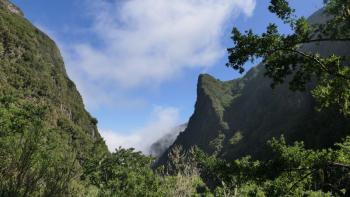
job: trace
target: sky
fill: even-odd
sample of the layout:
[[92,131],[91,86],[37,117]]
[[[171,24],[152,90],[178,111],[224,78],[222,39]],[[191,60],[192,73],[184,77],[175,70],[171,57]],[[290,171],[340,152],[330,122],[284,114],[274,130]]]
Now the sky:
[[[82,95],[87,110],[98,119],[98,127],[108,146],[111,151],[120,146],[126,148],[133,147],[147,154],[148,148],[153,142],[179,124],[186,123],[193,112],[196,99],[196,89],[198,74],[207,73],[221,80],[231,80],[242,76],[238,72],[226,67],[227,57],[226,49],[233,46],[229,36],[233,26],[238,27],[241,31],[251,29],[259,33],[264,31],[267,24],[273,22],[279,25],[282,32],[288,33],[289,29],[267,10],[269,0],[49,0],[11,0],[21,8],[25,15],[32,23],[50,36],[57,44],[61,51],[69,77],[75,82],[79,91]],[[298,16],[308,16],[322,7],[322,0],[291,0],[291,4],[297,11]],[[247,63],[246,68],[253,67],[256,63]]]

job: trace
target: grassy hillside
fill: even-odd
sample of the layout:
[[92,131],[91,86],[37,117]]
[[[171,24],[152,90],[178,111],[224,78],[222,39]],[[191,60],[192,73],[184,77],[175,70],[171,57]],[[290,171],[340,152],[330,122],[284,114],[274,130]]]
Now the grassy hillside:
[[[77,90],[75,85],[68,77],[65,69],[63,60],[55,43],[46,35],[25,19],[21,11],[6,0],[0,0],[0,111],[1,145],[3,157],[8,159],[2,163],[1,176],[8,176],[2,173],[13,163],[21,159],[29,149],[38,150],[36,146],[42,145],[43,151],[50,149],[45,145],[51,144],[49,155],[56,154],[62,159],[69,155],[73,158],[75,169],[83,170],[88,159],[99,157],[109,154],[107,148],[96,127],[97,121],[85,109],[81,96]],[[18,177],[18,174],[9,174],[8,177],[0,177],[2,179],[11,182],[9,177]],[[46,130],[32,138],[39,129]],[[24,142],[28,141],[27,148]],[[28,142],[35,139],[33,143]],[[34,157],[32,153],[29,157]],[[49,157],[46,162],[50,162]],[[32,167],[36,165],[34,161]]]
[[12,5],[7,3],[7,1],[1,0],[0,3],[1,8],[0,11],[0,63],[1,67],[0,78],[0,97],[11,96],[35,102],[41,102],[50,106],[50,117],[49,124],[54,127],[70,135],[72,139],[72,143],[81,157],[83,158],[90,153],[94,146],[101,146],[101,152],[108,152],[96,128],[97,121],[84,109],[84,105],[81,97],[74,84],[69,78],[66,73],[63,60],[55,43],[45,34],[35,27],[30,24],[21,14],[11,11],[11,7],[16,8]]

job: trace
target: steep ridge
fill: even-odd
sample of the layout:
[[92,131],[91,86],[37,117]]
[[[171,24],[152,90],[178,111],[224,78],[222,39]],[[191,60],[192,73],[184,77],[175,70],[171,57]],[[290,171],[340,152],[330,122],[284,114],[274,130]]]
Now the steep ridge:
[[6,0],[0,0],[0,97],[15,97],[17,102],[27,101],[35,104],[42,103],[49,107],[48,121],[44,124],[53,132],[57,133],[58,139],[72,147],[77,154],[77,158],[82,165],[87,158],[108,154],[107,148],[96,127],[97,120],[90,115],[85,109],[81,96],[77,90],[75,85],[69,78],[65,69],[63,60],[55,43],[48,36],[32,25],[29,21],[25,19],[22,12],[14,5]]
[[[288,82],[273,89],[270,88],[271,80],[264,76],[264,65],[259,65],[252,69],[242,78],[225,82],[215,79],[208,75],[200,75],[198,80],[197,95],[197,99],[194,112],[189,121],[187,129],[178,136],[174,143],[162,156],[159,160],[159,165],[167,161],[167,155],[174,146],[180,145],[186,150],[193,146],[197,146],[209,154],[215,154],[223,158],[231,159],[250,154],[256,158],[263,159],[267,156],[265,151],[266,141],[273,137],[277,137],[283,134],[290,141],[301,140],[305,141],[305,145],[312,148],[325,147],[329,147],[346,135],[350,133],[350,120],[339,115],[332,109],[320,112],[315,111],[316,104],[311,95],[310,91],[314,85],[309,83],[307,92],[293,92],[288,89]],[[303,46],[304,50],[316,52],[322,55],[330,55],[334,53],[343,56],[350,57],[350,42],[325,42],[323,43]],[[322,22],[326,19],[321,9],[309,18],[309,22],[316,23]]]

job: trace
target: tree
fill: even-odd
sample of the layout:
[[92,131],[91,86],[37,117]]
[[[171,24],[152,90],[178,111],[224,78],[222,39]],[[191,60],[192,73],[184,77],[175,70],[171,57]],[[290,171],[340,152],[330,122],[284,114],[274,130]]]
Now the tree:
[[[303,17],[296,17],[294,9],[290,7],[288,0],[271,0],[268,9],[290,27],[291,33],[286,35],[279,32],[277,24],[269,24],[265,32],[259,35],[250,30],[241,33],[237,28],[233,28],[232,35],[234,46],[228,49],[229,59],[227,66],[237,70],[242,74],[245,70],[245,62],[261,59],[265,69],[265,75],[272,79],[272,88],[287,81],[291,90],[296,91],[304,91],[308,89],[310,84],[315,84],[311,92],[320,105],[320,109],[327,108],[336,108],[345,116],[350,115],[350,72],[349,57],[342,57],[338,54],[332,54],[325,56],[306,50],[306,45],[312,45],[327,42],[350,42],[350,0],[332,0],[324,1],[325,7],[322,11],[327,18],[326,22],[318,24],[311,24]],[[207,171],[205,175],[216,181],[217,190],[222,193],[230,190],[239,196],[350,196],[350,179],[348,175],[350,170],[349,138],[345,139],[342,143],[336,144],[333,149],[311,150],[305,148],[303,142],[295,142],[292,146],[287,145],[285,140],[282,136],[280,139],[272,139],[269,143],[274,157],[266,161],[253,161],[249,156],[230,162],[211,157],[201,156],[201,166]]]
[[273,158],[265,161],[255,161],[249,156],[231,161],[227,161],[207,155],[201,151],[196,152],[204,180],[210,181],[217,193],[222,195],[229,193],[236,196],[274,196],[278,197],[283,196],[348,196],[350,191],[350,179],[349,175],[350,171],[350,137],[346,138],[342,143],[335,144],[336,149],[327,149],[317,150],[305,149],[303,142],[296,142],[292,145],[288,145],[282,135],[279,139],[274,138],[268,142]]
[[137,152],[133,149],[124,149],[120,148],[115,150],[115,152],[101,160],[93,160],[89,161],[88,170],[84,173],[89,175],[90,182],[98,188],[100,196],[161,196],[165,195],[163,188],[161,188],[161,179],[152,171],[151,166],[153,159],[150,157],[144,156],[141,152]]
[[0,196],[60,196],[75,195],[75,182],[79,179],[80,173],[80,167],[76,159],[74,150],[71,150],[66,142],[58,139],[64,136],[57,136],[55,132],[50,131],[50,129],[45,123],[47,118],[48,106],[41,101],[34,101],[18,98],[14,96],[0,97],[0,192]]
[[265,33],[259,35],[250,30],[241,33],[237,28],[233,28],[232,35],[234,46],[228,49],[229,59],[227,66],[239,71],[240,73],[244,73],[244,64],[248,61],[253,61],[258,58],[262,58],[262,61],[265,66],[265,75],[269,77],[273,80],[272,87],[289,80],[290,89],[304,91],[308,82],[316,81],[316,86],[312,93],[320,105],[320,109],[331,107],[336,107],[339,111],[345,115],[350,115],[350,68],[346,61],[346,57],[342,57],[335,54],[325,57],[319,54],[303,50],[303,45],[308,44],[314,44],[324,42],[335,41],[350,42],[350,0],[334,0],[324,1],[325,5],[324,14],[330,18],[327,22],[320,24],[309,24],[304,17],[296,17],[295,10],[290,7],[288,0],[271,0],[269,8],[269,11],[277,15],[285,24],[289,25],[292,33],[288,35],[280,34],[277,24],[269,24]]

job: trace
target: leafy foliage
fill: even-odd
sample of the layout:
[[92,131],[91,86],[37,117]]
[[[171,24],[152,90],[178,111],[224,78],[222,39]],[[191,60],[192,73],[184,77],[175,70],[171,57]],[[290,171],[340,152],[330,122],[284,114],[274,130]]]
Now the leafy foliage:
[[[79,162],[83,163],[83,160],[90,156],[107,153],[107,148],[98,133],[95,122],[97,123],[84,108],[82,99],[74,84],[68,77],[65,70],[63,60],[58,49],[55,44],[49,37],[33,26],[21,15],[12,12],[6,8],[1,6],[0,13],[0,43],[2,50],[0,53],[0,96],[12,96],[22,100],[29,100],[43,102],[50,106],[50,110],[45,121],[49,126],[56,127],[55,132],[62,132],[69,133],[72,139],[72,144],[79,155]],[[9,2],[2,0],[2,4],[9,4]]]
[[84,173],[86,178],[98,189],[97,196],[151,196],[171,196],[175,197],[204,196],[211,196],[209,191],[201,179],[196,167],[193,162],[195,158],[190,154],[184,153],[180,147],[172,152],[172,163],[166,168],[163,167],[156,170],[151,169],[154,159],[150,157],[144,156],[141,152],[137,152],[133,149],[125,149],[119,148],[109,156],[101,160],[91,160],[88,165],[87,171]]
[[118,149],[111,155],[100,161],[94,161],[90,163],[88,170],[92,171],[87,173],[91,181],[96,187],[100,189],[100,196],[161,196],[165,195],[164,191],[159,190],[161,181],[152,170],[150,167],[151,165],[152,159],[143,155],[139,152],[136,152],[132,149],[122,149]]
[[0,155],[1,159],[0,166],[0,196],[84,196],[88,183],[80,179],[88,158],[102,157],[108,153],[107,148],[99,134],[96,127],[96,120],[85,110],[81,97],[74,84],[67,76],[62,58],[58,49],[53,41],[38,29],[32,26],[23,16],[19,9],[6,0],[0,0],[0,130]]
[[283,83],[288,76],[292,76],[289,82],[291,90],[305,90],[306,84],[314,79],[318,82],[313,94],[320,103],[320,108],[326,108],[332,106],[336,106],[342,113],[346,115],[350,113],[349,101],[350,95],[350,70],[345,58],[334,54],[327,57],[303,49],[304,44],[320,43],[330,41],[350,41],[349,33],[350,29],[349,1],[345,0],[331,0],[326,4],[325,13],[330,18],[326,23],[316,24],[309,24],[304,17],[296,17],[287,0],[272,0],[268,10],[275,14],[285,23],[289,25],[293,33],[286,35],[280,33],[276,24],[270,24],[265,33],[258,35],[251,30],[242,33],[235,27],[232,32],[232,38],[234,42],[234,47],[228,49],[229,57],[229,63],[226,65],[242,72],[244,71],[244,63],[250,60],[253,61],[257,58],[262,58],[266,69],[265,75],[273,79],[272,86]]
[[331,149],[313,150],[305,149],[302,142],[296,142],[292,145],[287,145],[283,136],[279,139],[273,139],[269,142],[274,158],[266,161],[253,161],[249,156],[229,162],[210,156],[205,155],[203,152],[199,151],[197,157],[201,167],[206,174],[201,174],[208,180],[216,180],[213,185],[217,192],[221,193],[225,192],[227,193],[231,192],[238,196],[307,196],[318,195],[347,196],[350,190],[350,178],[348,174],[350,171],[349,142],[350,138],[346,138],[343,143],[337,144],[338,149]]
[[[45,104],[22,100],[18,100],[13,97],[1,97],[0,112],[0,161],[0,196],[53,196],[72,195],[76,194],[74,190],[78,185],[74,184],[78,180],[81,173],[81,167],[76,160],[76,154],[68,144],[68,136],[57,136],[55,132],[50,131],[50,126],[45,125],[49,108]],[[57,140],[62,138],[66,140]]]

